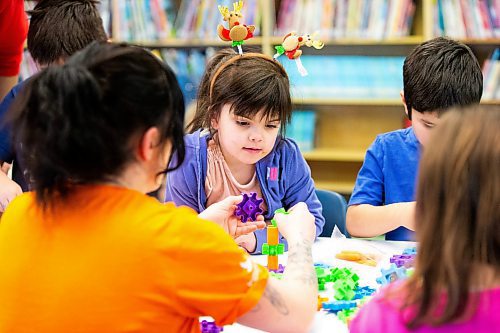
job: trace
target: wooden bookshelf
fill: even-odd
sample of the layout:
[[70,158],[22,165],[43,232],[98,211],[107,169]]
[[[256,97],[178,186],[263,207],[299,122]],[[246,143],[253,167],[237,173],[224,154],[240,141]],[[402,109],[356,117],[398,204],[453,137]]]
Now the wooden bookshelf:
[[[310,166],[317,187],[348,194],[352,191],[357,174],[362,164],[366,150],[378,134],[402,128],[404,116],[404,108],[399,98],[385,99],[305,98],[301,96],[293,96],[293,101],[296,108],[314,110],[317,116],[315,150],[302,153]],[[416,45],[434,37],[435,0],[416,0],[416,9],[409,36],[385,39],[342,38],[324,40],[325,48],[320,51],[304,49],[304,53],[333,55],[406,56]],[[245,41],[245,45],[258,46],[265,54],[274,55],[274,46],[281,44],[282,36],[274,33],[280,5],[283,0],[259,0],[261,19],[260,36]],[[229,44],[218,40],[196,38],[198,39],[169,39],[158,41],[136,41],[137,44],[152,48],[197,48],[230,46]],[[469,38],[461,40],[470,46],[481,62],[485,60],[494,48],[500,46],[500,38],[478,39]],[[112,10],[117,10],[121,0],[112,0]],[[498,105],[500,101],[481,101],[486,105]],[[120,26],[114,19],[112,23],[114,31]],[[172,2],[179,8],[182,0],[176,0]]]
[[310,161],[348,161],[361,162],[364,160],[365,152],[364,150],[348,149],[322,148],[318,148],[314,150],[303,152],[303,157]]

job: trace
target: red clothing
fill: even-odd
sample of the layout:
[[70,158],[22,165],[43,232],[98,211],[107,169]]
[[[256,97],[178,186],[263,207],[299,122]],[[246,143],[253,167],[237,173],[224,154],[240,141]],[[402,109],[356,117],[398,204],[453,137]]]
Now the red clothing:
[[14,76],[20,73],[19,72],[25,40],[27,35],[28,27],[28,22],[24,7],[24,2],[21,0],[5,0],[0,2],[0,76]]

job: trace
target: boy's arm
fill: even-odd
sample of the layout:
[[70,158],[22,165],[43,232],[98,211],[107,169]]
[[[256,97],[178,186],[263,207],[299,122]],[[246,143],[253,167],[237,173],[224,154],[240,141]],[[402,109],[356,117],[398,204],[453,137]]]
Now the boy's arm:
[[352,195],[350,199],[346,217],[346,226],[348,231],[352,236],[359,237],[374,237],[384,234],[397,228],[403,226],[413,230],[413,226],[414,202],[394,203],[395,204],[384,205],[385,188],[385,182],[383,170],[385,151],[379,135],[367,151],[363,165],[360,169]]
[[348,231],[352,236],[359,237],[373,237],[381,235],[402,226],[414,231],[414,224],[415,202],[403,202],[401,203],[396,203],[383,206],[375,206],[367,204],[353,205],[348,208],[346,218]]

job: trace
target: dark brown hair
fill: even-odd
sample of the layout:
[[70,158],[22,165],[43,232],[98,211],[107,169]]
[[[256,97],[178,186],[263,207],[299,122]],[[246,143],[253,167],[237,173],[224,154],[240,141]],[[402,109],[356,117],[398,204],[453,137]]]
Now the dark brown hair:
[[[474,308],[474,297],[470,294],[481,282],[475,272],[476,266],[484,266],[493,270],[497,278],[500,272],[500,106],[488,107],[475,106],[462,110],[458,109],[447,112],[432,135],[431,142],[424,150],[420,166],[416,211],[416,233],[419,246],[414,275],[410,279],[407,286],[409,294],[408,305],[416,306],[415,316],[407,325],[412,328],[425,324],[440,325],[462,319]],[[442,295],[447,296],[444,305],[438,301]]]
[[184,159],[183,123],[184,115],[184,100],[173,71],[149,52],[139,47],[95,42],[71,57],[61,66],[50,66],[30,79],[10,110],[8,116],[12,123],[16,142],[23,142],[19,154],[26,164],[38,202],[45,208],[57,198],[63,198],[70,193],[75,184],[85,184],[111,181],[122,172],[125,167],[135,159],[134,143],[148,128],[157,127],[162,135],[160,144],[171,141],[177,162],[171,169],[178,167]]
[[107,37],[103,27],[103,23],[97,8],[99,1],[93,0],[40,0],[33,10],[27,13],[31,16],[27,39],[28,49],[35,61],[43,65],[48,65],[67,58],[76,52],[84,48],[94,41],[106,41]]
[[208,64],[200,84],[198,95],[196,112],[187,129],[191,132],[204,128],[210,129],[212,120],[218,119],[222,108],[225,104],[231,104],[235,115],[251,118],[263,110],[265,117],[280,119],[282,132],[290,120],[292,108],[288,75],[282,65],[272,58],[262,54],[250,53],[239,55],[232,49],[223,49],[215,54]]
[[465,44],[443,37],[437,37],[419,45],[406,57],[403,67],[404,95],[410,121],[412,111],[423,112],[436,111],[440,114],[449,108],[455,106],[465,106],[479,103],[483,89],[483,79],[480,64],[470,48]]

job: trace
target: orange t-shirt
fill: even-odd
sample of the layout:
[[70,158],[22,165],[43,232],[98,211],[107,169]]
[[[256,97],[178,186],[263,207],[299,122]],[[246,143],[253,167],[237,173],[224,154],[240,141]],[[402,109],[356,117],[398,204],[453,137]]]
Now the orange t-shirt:
[[268,275],[266,269],[252,262],[247,254],[215,223],[199,219],[192,209],[175,207],[171,204],[163,205],[139,192],[114,186],[96,185],[78,187],[68,200],[56,204],[53,210],[43,213],[35,202],[33,193],[23,194],[11,203],[0,221],[0,332],[18,333],[23,332],[199,332],[198,316],[212,316],[219,325],[230,324],[257,304],[266,286]]

